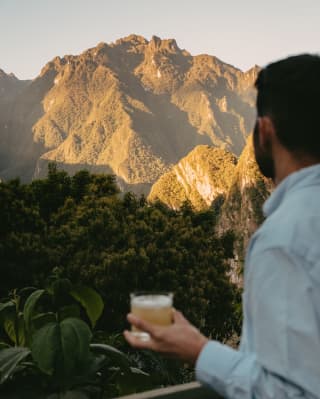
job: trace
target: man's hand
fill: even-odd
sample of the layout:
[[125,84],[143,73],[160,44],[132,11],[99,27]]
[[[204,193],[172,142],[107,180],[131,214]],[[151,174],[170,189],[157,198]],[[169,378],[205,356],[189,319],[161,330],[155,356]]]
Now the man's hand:
[[134,347],[140,349],[148,349],[168,355],[174,356],[193,364],[195,363],[203,347],[209,340],[204,336],[192,325],[188,322],[180,312],[174,310],[173,317],[174,323],[170,326],[166,327],[153,325],[138,318],[131,313],[127,315],[128,322],[137,328],[150,334],[150,339],[146,341],[141,340],[128,331],[124,331],[124,335],[129,344]]

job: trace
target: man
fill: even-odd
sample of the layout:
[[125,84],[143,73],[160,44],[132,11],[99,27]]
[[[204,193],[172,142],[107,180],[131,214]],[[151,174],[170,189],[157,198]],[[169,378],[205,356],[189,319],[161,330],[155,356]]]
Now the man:
[[125,331],[125,337],[132,346],[172,354],[196,364],[196,374],[199,381],[209,386],[227,399],[320,398],[320,122],[320,56],[302,55],[288,58],[269,65],[260,72],[256,82],[257,94],[257,118],[253,139],[256,159],[262,173],[274,181],[276,188],[264,205],[265,221],[251,239],[247,252],[245,267],[243,304],[244,318],[240,350],[234,350],[215,341],[209,341],[178,312],[174,312],[174,323],[168,328],[155,327],[129,314],[128,321],[137,327],[150,333],[152,339],[143,343]]

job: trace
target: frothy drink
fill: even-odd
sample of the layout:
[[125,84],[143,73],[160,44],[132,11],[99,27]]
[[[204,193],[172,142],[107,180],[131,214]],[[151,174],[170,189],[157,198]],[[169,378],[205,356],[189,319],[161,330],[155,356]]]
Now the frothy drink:
[[[172,294],[150,294],[134,295],[134,293],[131,297],[131,312],[138,317],[152,324],[164,326],[169,326],[172,322],[172,309],[173,299]],[[149,334],[142,332],[138,330],[132,325],[132,331],[141,339],[149,339]]]

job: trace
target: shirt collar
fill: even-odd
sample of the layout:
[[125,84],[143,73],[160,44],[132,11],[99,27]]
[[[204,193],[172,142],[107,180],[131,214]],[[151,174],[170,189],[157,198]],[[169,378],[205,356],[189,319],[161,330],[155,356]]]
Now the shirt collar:
[[280,205],[288,193],[293,190],[301,188],[312,185],[320,185],[320,164],[316,164],[299,170],[289,175],[277,186],[263,206],[263,212],[266,217],[270,216]]

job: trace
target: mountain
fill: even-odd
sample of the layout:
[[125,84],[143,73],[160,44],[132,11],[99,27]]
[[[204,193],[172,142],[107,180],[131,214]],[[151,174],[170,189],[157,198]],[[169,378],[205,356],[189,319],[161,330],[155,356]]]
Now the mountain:
[[221,196],[225,197],[236,169],[237,157],[223,149],[205,145],[200,145],[193,150],[169,171],[162,176],[152,187],[150,194],[148,198],[151,202],[159,200],[174,209],[179,209],[185,201],[189,201],[195,209],[199,210],[210,207],[214,200]]
[[0,178],[10,178],[19,175],[25,180],[46,175],[48,161],[53,161],[70,172],[85,168],[94,171],[114,173],[123,189],[147,193],[151,185],[197,145],[212,145],[220,147],[239,155],[244,147],[247,136],[252,127],[254,116],[254,91],[252,87],[258,71],[258,66],[245,73],[213,56],[205,55],[194,56],[179,47],[174,39],[162,40],[155,36],[149,41],[140,36],[131,35],[110,44],[101,43],[77,56],[69,55],[55,58],[44,67],[38,77],[32,81],[19,83],[19,91],[14,88],[17,79],[12,76],[12,89],[7,97],[10,104],[4,106],[0,101]]
[[236,236],[234,252],[235,257],[232,262],[232,279],[239,283],[237,277],[243,263],[245,250],[251,236],[263,220],[262,206],[272,190],[272,182],[262,176],[255,161],[252,142],[252,138],[250,134],[239,160],[232,154],[222,149],[202,145],[197,147],[159,179],[152,187],[148,200],[153,201],[159,200],[173,209],[178,209],[182,206],[184,201],[188,200],[196,210],[202,210],[214,207],[218,214],[216,229],[219,236],[231,231]]
[[[7,74],[0,68],[0,172],[1,170],[0,178],[5,176],[4,170],[10,166],[12,160],[17,158],[16,148],[18,144],[15,137],[13,137],[13,130],[15,130],[14,121],[16,119],[13,115],[16,99],[28,84],[28,81],[22,81],[18,79],[12,74]],[[12,165],[11,170],[14,174],[15,165]],[[32,143],[32,136],[30,139]]]
[[6,74],[1,68],[0,70],[0,104],[2,105],[8,103],[13,100],[23,87],[25,87],[28,81],[20,81],[14,74],[10,73],[11,74]]

